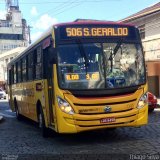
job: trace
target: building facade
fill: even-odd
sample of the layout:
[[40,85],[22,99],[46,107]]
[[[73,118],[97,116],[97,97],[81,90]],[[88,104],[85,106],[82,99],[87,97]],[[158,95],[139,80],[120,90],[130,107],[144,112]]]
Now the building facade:
[[7,79],[7,64],[14,58],[18,55],[23,52],[26,47],[18,47],[16,48],[11,50],[3,53],[1,54],[0,55],[0,87],[4,89],[5,89],[5,87]]
[[7,66],[8,62],[20,53],[28,46],[30,39],[29,35],[30,35],[26,20],[22,18],[22,14],[19,8],[19,4],[18,0],[4,0],[6,3],[6,14],[5,19],[0,19],[0,87],[4,87],[6,83],[7,77]]
[[0,19],[0,54],[1,54],[9,50],[19,47],[24,47],[28,46],[29,37],[28,36],[29,34],[27,25],[26,20],[22,18],[22,14],[20,10],[19,11],[18,1],[19,0],[15,1],[8,0],[7,2],[6,0],[6,7],[7,11],[6,18],[4,19]]
[[149,86],[149,90],[157,96],[160,96],[160,86],[159,88],[160,80],[160,2],[146,8],[145,9],[126,18],[119,21],[119,22],[128,23],[136,25],[139,29],[143,45],[144,52],[145,56],[145,61],[146,61]]

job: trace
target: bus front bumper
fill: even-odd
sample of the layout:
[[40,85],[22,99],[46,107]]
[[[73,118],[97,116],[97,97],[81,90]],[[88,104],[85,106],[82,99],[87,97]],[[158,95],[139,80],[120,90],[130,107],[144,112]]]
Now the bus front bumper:
[[59,123],[58,132],[61,133],[74,133],[92,130],[103,129],[107,128],[126,127],[139,127],[147,124],[148,122],[148,107],[147,105],[141,109],[136,109],[136,108],[129,111],[117,113],[101,114],[88,115],[76,114],[72,115],[72,119],[71,116],[68,116],[65,114],[64,113],[62,118],[61,116],[61,120]]

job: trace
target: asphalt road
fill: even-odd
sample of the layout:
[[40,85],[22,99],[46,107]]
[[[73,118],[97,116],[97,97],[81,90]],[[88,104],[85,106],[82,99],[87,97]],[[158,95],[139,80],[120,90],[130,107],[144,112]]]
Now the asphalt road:
[[4,160],[29,159],[37,158],[38,159],[46,157],[53,159],[71,159],[112,159],[160,159],[160,108],[156,109],[153,113],[149,113],[149,121],[148,125],[138,128],[118,128],[115,130],[104,130],[88,132],[78,134],[62,135],[56,135],[51,133],[49,138],[44,138],[42,137],[39,129],[36,124],[26,119],[19,121],[15,118],[15,113],[12,113],[9,108],[7,100],[0,100],[0,117],[1,115],[5,118],[3,121],[0,121],[0,158]]

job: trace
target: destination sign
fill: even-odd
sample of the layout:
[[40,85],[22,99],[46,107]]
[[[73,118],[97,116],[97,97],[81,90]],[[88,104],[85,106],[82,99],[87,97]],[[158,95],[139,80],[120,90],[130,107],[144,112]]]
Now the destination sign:
[[94,28],[90,27],[91,28],[85,27],[86,28],[78,27],[67,27],[66,29],[67,37],[94,37],[94,36],[98,37],[105,36],[103,37],[112,36],[128,36],[128,28],[126,27],[117,27],[119,28],[107,27],[103,28],[99,27],[92,27]]
[[122,38],[126,40],[133,40],[140,41],[140,38],[138,33],[138,29],[133,26],[129,26],[125,25],[126,26],[121,25],[107,24],[102,24],[93,25],[95,24],[88,25],[84,24],[86,25],[69,25],[59,26],[56,31],[57,31],[56,34],[60,40],[64,40],[79,39],[105,39],[103,38],[112,39],[120,39]]
[[85,80],[89,81],[87,80],[98,81],[100,79],[99,74],[99,72],[92,72],[94,73],[91,72],[86,74],[84,73],[69,73],[65,74],[65,80],[68,81],[79,81],[84,80],[87,81]]

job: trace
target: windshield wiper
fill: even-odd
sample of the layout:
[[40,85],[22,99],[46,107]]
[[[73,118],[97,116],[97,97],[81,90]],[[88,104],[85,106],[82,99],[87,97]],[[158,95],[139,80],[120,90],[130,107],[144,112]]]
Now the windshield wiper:
[[121,46],[122,42],[122,40],[120,40],[115,47],[113,51],[113,52],[114,57]]
[[84,49],[82,42],[79,40],[77,40],[77,44],[79,48],[81,56],[85,59],[84,60],[86,75],[87,75],[87,71],[88,73],[87,69],[89,62],[88,58]]
[[113,70],[113,55],[115,58],[115,54],[116,55],[118,51],[121,46],[122,42],[122,39],[121,39],[114,48],[115,49],[111,50],[110,56],[109,59],[111,62],[111,73]]
[[[111,52],[111,54],[109,58],[110,61],[113,57],[111,56],[115,56],[117,52],[121,46],[122,42],[122,40],[120,40]],[[112,53],[112,51],[113,51],[113,52]]]

